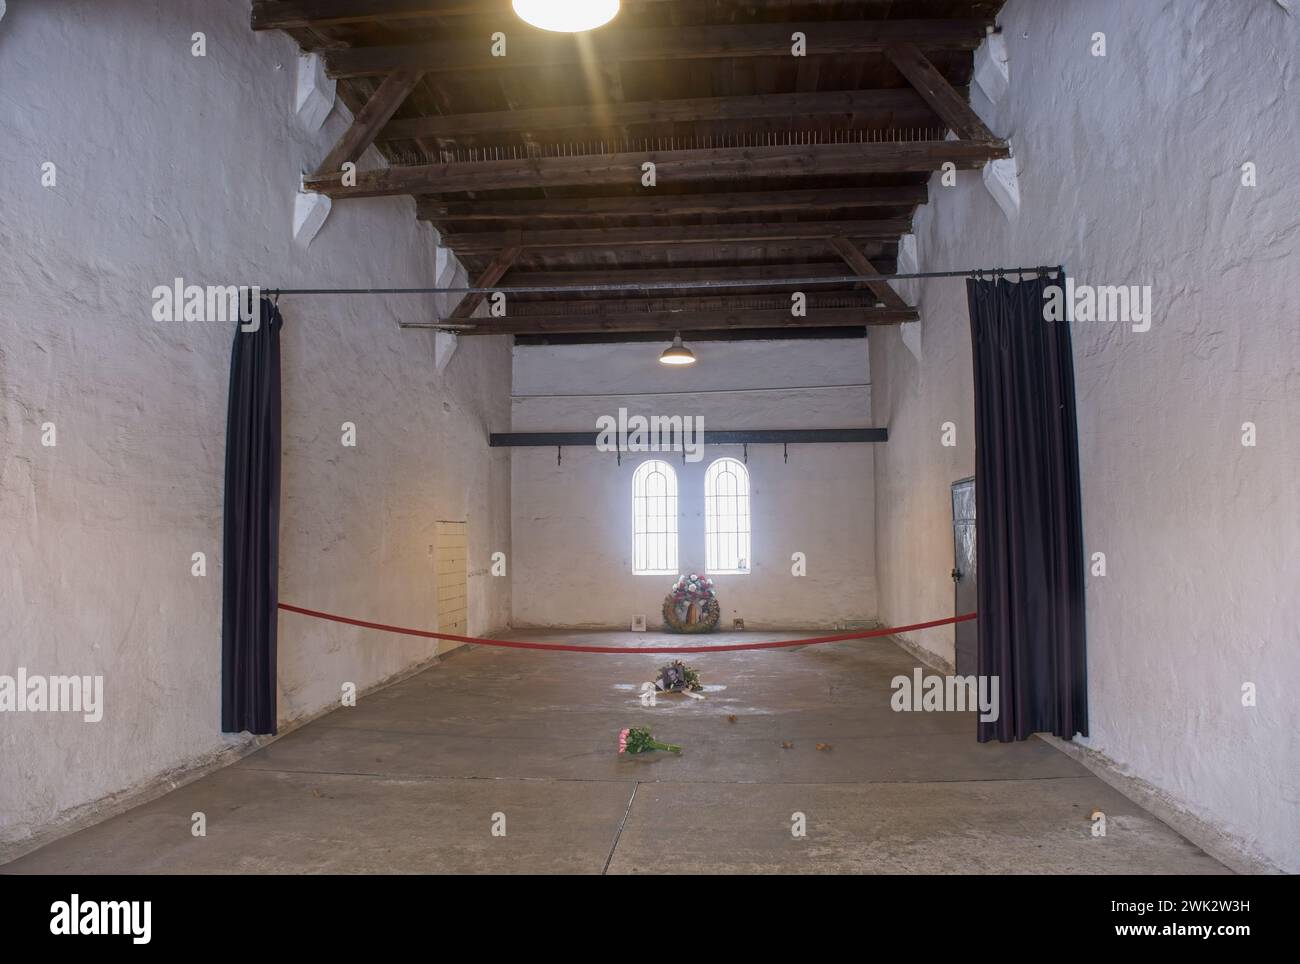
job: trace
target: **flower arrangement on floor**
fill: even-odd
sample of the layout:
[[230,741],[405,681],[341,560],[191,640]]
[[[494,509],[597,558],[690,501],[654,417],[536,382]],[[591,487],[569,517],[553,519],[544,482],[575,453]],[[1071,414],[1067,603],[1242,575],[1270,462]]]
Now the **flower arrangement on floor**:
[[671,631],[682,633],[701,633],[715,630],[720,620],[720,608],[712,578],[694,573],[679,577],[665,598],[662,611],[665,627]]
[[688,666],[681,660],[677,660],[672,663],[661,668],[658,678],[655,682],[657,690],[668,692],[684,692],[691,693],[700,691],[704,688],[698,671],[692,667]]
[[676,753],[680,753],[682,748],[678,745],[662,743],[651,737],[649,728],[632,727],[620,730],[618,745],[620,754],[631,753],[636,754],[650,751],[659,750]]

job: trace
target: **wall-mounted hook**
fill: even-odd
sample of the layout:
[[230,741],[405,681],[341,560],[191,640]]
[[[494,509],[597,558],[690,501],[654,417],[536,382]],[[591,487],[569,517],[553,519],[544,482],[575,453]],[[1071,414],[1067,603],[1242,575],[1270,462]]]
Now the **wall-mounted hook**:
[[788,443],[783,443],[784,462],[788,464]]
[[557,466],[561,465],[562,459],[562,447],[557,446]]

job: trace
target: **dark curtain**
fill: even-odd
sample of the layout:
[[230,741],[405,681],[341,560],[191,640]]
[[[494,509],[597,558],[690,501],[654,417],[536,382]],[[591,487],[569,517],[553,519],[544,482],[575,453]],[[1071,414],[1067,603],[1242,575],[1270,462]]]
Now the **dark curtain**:
[[1042,274],[1034,280],[970,279],[967,283],[974,363],[978,586],[978,674],[999,678],[1000,711],[997,721],[978,723],[979,742],[1020,740],[1044,730],[1066,739],[1088,733],[1084,609],[1084,571],[1073,360],[1070,330],[1066,322],[1044,321],[1045,288],[1064,284],[1063,272],[1055,281]]
[[224,512],[222,659],[222,732],[276,733],[277,620],[281,434],[280,312],[269,300],[262,298],[258,309],[261,319],[255,331],[236,329],[231,358],[227,425]]

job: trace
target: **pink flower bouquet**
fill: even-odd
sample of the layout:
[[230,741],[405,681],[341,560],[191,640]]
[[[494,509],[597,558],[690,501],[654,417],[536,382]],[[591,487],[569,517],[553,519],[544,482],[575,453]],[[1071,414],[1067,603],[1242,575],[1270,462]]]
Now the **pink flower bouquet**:
[[619,734],[619,753],[640,753],[657,750],[680,753],[682,748],[678,745],[666,744],[653,739],[648,728],[631,727],[622,729]]

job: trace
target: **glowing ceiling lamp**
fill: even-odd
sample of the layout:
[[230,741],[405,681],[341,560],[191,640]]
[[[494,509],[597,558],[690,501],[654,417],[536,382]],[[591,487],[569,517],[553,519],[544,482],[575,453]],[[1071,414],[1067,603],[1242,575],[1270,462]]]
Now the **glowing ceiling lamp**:
[[676,332],[672,344],[662,353],[659,360],[663,365],[690,365],[696,362],[694,354],[683,344],[680,332]]
[[532,26],[551,31],[575,33],[590,30],[608,23],[619,11],[619,0],[512,0],[513,9],[520,18]]

